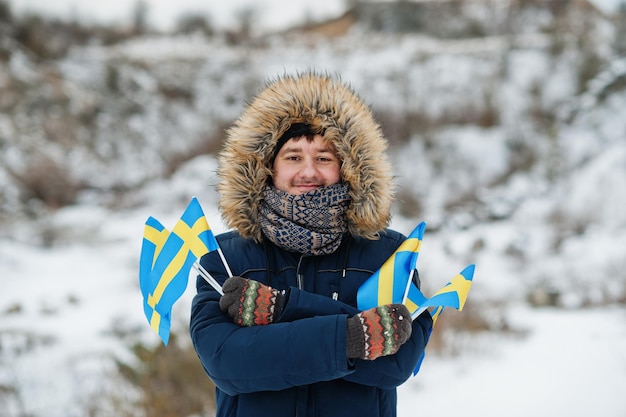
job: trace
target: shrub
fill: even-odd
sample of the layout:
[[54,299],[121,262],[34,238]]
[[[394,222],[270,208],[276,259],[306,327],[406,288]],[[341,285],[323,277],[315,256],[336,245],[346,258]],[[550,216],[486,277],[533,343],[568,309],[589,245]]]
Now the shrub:
[[176,417],[213,415],[215,408],[215,385],[205,373],[191,343],[182,343],[178,334],[172,333],[167,347],[160,343],[156,346],[148,346],[141,342],[135,342],[128,348],[133,358],[129,362],[116,358],[113,379],[116,390],[108,395],[104,405],[99,406],[91,413],[96,416],[113,415],[119,417],[143,415],[147,417]]

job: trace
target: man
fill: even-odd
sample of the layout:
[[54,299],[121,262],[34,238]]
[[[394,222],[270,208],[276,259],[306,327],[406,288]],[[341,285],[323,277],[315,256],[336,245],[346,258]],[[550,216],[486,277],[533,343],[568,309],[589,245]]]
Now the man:
[[410,377],[426,345],[432,322],[427,311],[412,322],[407,309],[401,305],[389,305],[361,312],[355,307],[358,287],[369,278],[407,237],[388,228],[392,198],[391,169],[385,153],[388,145],[368,108],[350,88],[330,76],[308,73],[282,77],[271,82],[250,104],[228,132],[218,166],[220,206],[224,221],[234,230],[216,237],[234,276],[229,279],[218,255],[214,252],[202,257],[201,265],[223,285],[224,297],[199,278],[190,325],[193,343],[206,372],[216,384],[217,416],[277,417],[284,416],[361,417],[396,416],[396,387]]

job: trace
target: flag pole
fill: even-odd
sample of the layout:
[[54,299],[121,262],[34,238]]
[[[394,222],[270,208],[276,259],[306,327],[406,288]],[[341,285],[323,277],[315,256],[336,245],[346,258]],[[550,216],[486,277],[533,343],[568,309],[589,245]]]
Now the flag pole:
[[411,283],[412,283],[412,279],[415,271],[415,269],[411,269],[411,271],[408,278],[402,302],[403,305],[406,301],[408,297],[409,292]]
[[427,306],[420,306],[411,316],[412,320],[416,320],[414,319],[419,316],[422,313],[429,307]]
[[193,265],[194,268],[203,278],[208,283],[221,295],[223,295],[224,294],[222,289],[218,282],[216,281],[214,277],[212,277],[204,267],[203,268],[197,260]]
[[217,250],[220,257],[225,268],[227,272],[229,277],[232,277],[233,275],[226,260],[220,247],[218,246]]

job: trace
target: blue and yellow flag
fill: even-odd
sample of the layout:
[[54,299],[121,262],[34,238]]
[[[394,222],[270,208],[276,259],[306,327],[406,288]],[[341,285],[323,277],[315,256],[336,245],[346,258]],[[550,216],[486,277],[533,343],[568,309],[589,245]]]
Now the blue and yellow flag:
[[[414,300],[421,299],[416,310],[408,309],[411,310],[413,319],[420,315],[423,311],[430,307],[434,307],[430,313],[433,321],[433,327],[441,314],[446,307],[451,307],[461,311],[465,304],[473,279],[475,265],[471,264],[458,274],[447,284],[428,299],[427,299],[413,283],[408,295]],[[423,352],[414,370],[413,375],[418,373],[425,356],[425,352]]]
[[146,222],[140,260],[140,285],[144,301],[144,311],[150,325],[158,334],[166,346],[169,339],[171,320],[171,311],[174,304],[183,294],[187,286],[190,270],[197,259],[209,252],[220,248],[210,228],[199,203],[194,197],[170,233],[155,219],[151,217]]
[[169,334],[169,324],[161,320],[161,316],[155,309],[155,305],[152,293],[155,287],[151,275],[156,259],[162,250],[167,239],[170,233],[158,220],[153,217],[149,217],[145,224],[140,260],[139,271],[139,279],[140,289],[143,297],[143,301],[144,312],[152,328],[159,334]]
[[[433,319],[433,325],[446,307],[451,307],[461,311],[464,305],[472,283],[475,266],[469,265],[446,285],[428,299],[415,284],[412,279],[420,249],[426,224],[422,221],[413,231],[406,240],[385,262],[382,267],[363,283],[357,292],[357,307],[361,310],[365,310],[385,304],[396,303],[406,304],[413,320],[429,307],[434,307],[430,313]],[[414,371],[414,376],[418,372],[424,357],[423,353]]]
[[412,316],[415,317],[429,307],[435,307],[431,313],[434,324],[444,308],[450,307],[461,311],[464,306],[473,281],[473,277],[476,266],[472,264],[466,267],[449,282],[429,298],[427,300],[424,296],[424,299]]
[[[417,226],[400,246],[371,277],[361,285],[357,292],[357,307],[361,310],[365,310],[385,304],[396,303],[403,303],[409,282],[412,276],[412,272],[415,268],[423,237],[426,223],[422,222]],[[416,293],[409,291],[409,302],[415,304],[424,300],[411,298]],[[409,284],[413,287],[418,288],[413,284]],[[410,312],[414,310],[409,307]]]

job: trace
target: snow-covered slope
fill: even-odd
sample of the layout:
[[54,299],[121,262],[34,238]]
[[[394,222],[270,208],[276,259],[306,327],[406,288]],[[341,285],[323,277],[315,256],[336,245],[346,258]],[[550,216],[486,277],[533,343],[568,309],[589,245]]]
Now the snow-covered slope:
[[[371,34],[356,26],[347,36],[333,40],[293,35],[289,40],[276,36],[238,45],[198,36],[138,38],[119,45],[76,48],[64,59],[41,66],[8,38],[9,59],[0,62],[0,329],[0,385],[17,390],[0,398],[0,414],[12,417],[25,414],[52,417],[85,415],[85,399],[98,393],[111,364],[108,358],[127,354],[114,332],[121,327],[158,344],[145,322],[136,276],[143,224],[149,214],[171,226],[192,196],[198,197],[214,230],[224,231],[216,207],[214,150],[218,148],[223,131],[267,78],[286,72],[314,70],[336,73],[351,84],[373,108],[391,140],[398,194],[392,227],[407,234],[420,220],[429,223],[418,265],[426,293],[440,287],[470,262],[478,265],[468,305],[514,332],[475,335],[458,330],[446,336],[457,356],[430,353],[419,375],[400,389],[399,414],[406,417],[418,413],[499,415],[582,416],[595,409],[610,417],[623,417],[626,406],[616,387],[625,387],[626,215],[626,61],[611,50],[613,28],[608,20],[599,19],[561,33],[534,30],[513,36],[444,40],[417,35]],[[176,329],[185,329],[191,288],[175,308]],[[526,302],[552,307],[532,309]]]

